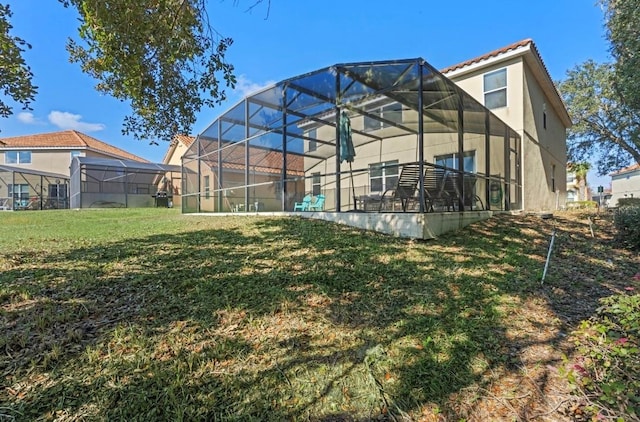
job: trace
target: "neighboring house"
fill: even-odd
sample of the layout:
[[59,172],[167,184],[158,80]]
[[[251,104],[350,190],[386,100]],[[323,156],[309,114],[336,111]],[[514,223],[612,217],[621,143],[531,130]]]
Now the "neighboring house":
[[[200,171],[202,175],[199,188],[203,193],[200,203],[201,211],[212,211],[218,207],[223,211],[244,211],[244,192],[236,187],[244,185],[245,181],[241,163],[245,154],[244,149],[238,149],[231,146],[221,158],[225,176],[223,183],[224,193],[219,204],[213,204],[213,191],[222,185],[217,179],[218,153],[211,153],[200,161]],[[277,166],[282,160],[282,153],[267,150],[264,152],[250,153],[252,170],[251,181],[254,186],[251,193],[251,199],[247,211],[259,211],[270,205],[269,202],[277,201],[278,195],[273,198],[273,192],[269,192],[268,184],[280,177],[281,169]],[[184,158],[187,164],[183,169],[187,176],[185,183],[198,184],[197,178],[195,181],[188,176],[191,174],[189,162],[193,163],[185,154],[195,141],[195,137],[184,135],[176,135],[171,142],[162,162],[168,165],[182,165]],[[298,170],[294,174],[299,177],[303,176],[302,168],[302,161],[300,157],[288,156],[291,167]],[[182,205],[182,184],[174,183],[173,197],[175,206]],[[291,184],[295,188],[300,184]],[[265,189],[269,193],[262,193]]]
[[618,200],[624,198],[640,198],[640,165],[636,164],[610,174],[612,178],[611,185],[611,193],[612,195],[609,201],[609,206],[618,206]]
[[75,156],[87,156],[105,158],[123,159],[142,162],[149,162],[147,160],[82,133],[74,130],[4,138],[0,138],[0,164],[28,169],[69,175],[70,160]]
[[572,202],[581,201],[588,201],[592,196],[592,190],[588,183],[587,177],[582,180],[579,180],[575,172],[570,170],[570,165],[567,166],[566,175],[567,184],[566,189],[567,189],[566,202],[568,204]]
[[[244,144],[238,145],[231,143],[224,146],[220,154],[213,149],[218,143],[208,144],[205,137],[200,137],[200,144],[206,154],[196,159],[187,158],[183,160],[183,177],[187,178],[187,185],[202,193],[199,197],[199,209],[204,212],[221,211],[225,212],[258,211],[272,210],[278,207],[283,199],[281,185],[283,153],[252,144],[246,151]],[[287,175],[293,180],[287,184],[289,197],[284,198],[292,208],[296,197],[304,195],[304,181],[303,158],[299,155],[287,153],[286,158],[288,165]],[[194,209],[193,196],[183,197],[183,209]],[[245,160],[248,156],[249,174],[245,173]],[[199,171],[200,177],[190,177],[197,175]],[[220,191],[221,195],[215,193]]]
[[118,159],[144,163],[149,163],[145,159],[74,130],[59,132],[0,138],[0,199],[4,197],[4,205],[0,205],[7,209],[46,209],[53,198],[55,205],[51,208],[65,208],[69,206],[68,199],[71,193],[69,189],[70,165],[73,157],[89,157],[114,160]]
[[572,202],[579,201],[580,190],[579,183],[576,178],[575,172],[570,171],[567,167],[566,174],[566,188],[567,192],[566,197],[566,203]]
[[[162,164],[182,166],[182,158],[189,147],[193,144],[195,137],[186,135],[176,135],[172,141],[171,141],[162,161]],[[176,178],[173,184],[173,200],[176,207],[181,207],[181,195],[182,191],[181,180]]]
[[194,143],[195,137],[187,135],[176,135],[170,143],[167,151],[164,156],[162,163],[164,164],[179,165],[181,164],[182,158],[185,153],[189,147]]
[[526,39],[465,62],[443,69],[442,73],[483,104],[518,133],[522,140],[522,156],[517,158],[522,171],[523,210],[553,210],[564,204],[567,193],[565,172],[567,164],[566,149],[566,131],[571,125],[571,119],[535,45],[531,39]]

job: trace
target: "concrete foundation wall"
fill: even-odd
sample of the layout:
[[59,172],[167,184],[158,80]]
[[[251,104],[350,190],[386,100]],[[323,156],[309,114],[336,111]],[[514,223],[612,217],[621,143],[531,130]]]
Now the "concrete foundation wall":
[[466,226],[493,217],[494,211],[467,211],[462,213],[454,212],[420,214],[416,213],[370,213],[348,212],[344,213],[328,212],[252,212],[230,213],[201,213],[185,214],[189,216],[208,216],[212,217],[239,216],[282,217],[298,216],[302,218],[318,219],[390,235],[397,237],[415,239],[433,239],[447,232],[458,230]]

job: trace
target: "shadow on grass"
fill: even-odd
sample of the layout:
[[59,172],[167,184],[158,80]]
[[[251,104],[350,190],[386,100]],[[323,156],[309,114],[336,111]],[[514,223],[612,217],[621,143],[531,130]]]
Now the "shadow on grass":
[[[475,409],[465,390],[481,391],[495,381],[492,372],[518,372],[526,348],[542,345],[557,347],[572,324],[589,315],[609,288],[597,283],[569,281],[576,274],[615,278],[627,269],[602,270],[600,261],[589,256],[581,224],[570,220],[546,222],[532,218],[501,216],[432,242],[406,241],[316,221],[292,219],[248,219],[235,226],[218,228],[214,220],[205,223],[213,227],[168,235],[160,234],[62,251],[44,251],[28,256],[4,256],[16,262],[1,275],[4,335],[2,370],[9,395],[0,402],[17,419],[80,417],[137,420],[221,419],[226,420],[366,420],[434,410],[450,417],[465,417]],[[566,243],[557,258],[562,263],[573,260],[569,270],[561,264],[552,268],[547,287],[539,284],[549,235],[553,227],[560,231],[559,240]],[[559,321],[529,321],[522,309],[532,300]],[[519,319],[530,328],[550,331],[544,337],[518,332]],[[558,356],[546,355],[536,358],[539,365],[551,364]],[[535,380],[542,392],[548,374],[544,372]],[[578,312],[570,304],[578,299],[582,302]],[[515,411],[517,417],[527,417],[527,409]],[[605,255],[607,238],[599,242]]]

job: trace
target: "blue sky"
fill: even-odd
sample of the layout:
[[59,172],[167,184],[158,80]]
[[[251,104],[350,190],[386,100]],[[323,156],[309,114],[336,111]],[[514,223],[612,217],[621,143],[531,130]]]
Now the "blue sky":
[[[251,91],[280,80],[337,63],[422,57],[437,68],[443,68],[527,38],[533,38],[553,79],[562,80],[568,70],[588,59],[602,62],[610,59],[604,32],[603,13],[593,0],[539,0],[535,2],[498,0],[472,1],[433,1],[325,0],[321,1],[289,0],[273,0],[267,17],[266,0],[249,12],[245,11],[254,0],[240,0],[237,6],[233,0],[209,0],[209,14],[216,31],[235,40],[226,57],[234,64],[239,82],[235,91],[230,93],[228,101],[217,108],[202,110],[191,134],[200,133],[218,115]],[[66,9],[56,0],[7,0],[14,14],[12,34],[26,39],[34,47],[24,54],[35,75],[34,83],[40,88],[32,111],[25,115],[18,107],[12,117],[0,120],[0,137],[75,129],[153,161],[161,161],[168,145],[155,146],[121,135],[123,118],[129,113],[129,105],[94,91],[95,81],[81,72],[78,65],[69,63],[65,45],[67,38],[77,35],[77,17],[73,9]],[[589,182],[593,185],[602,184],[604,180],[590,175]]]

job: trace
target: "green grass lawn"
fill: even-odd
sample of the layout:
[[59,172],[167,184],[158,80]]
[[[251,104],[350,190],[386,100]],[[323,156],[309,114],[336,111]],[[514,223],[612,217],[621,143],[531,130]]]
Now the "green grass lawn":
[[[320,221],[256,216],[212,217],[186,216],[173,209],[116,209],[76,211],[0,212],[0,420],[317,420],[479,420],[488,415],[497,420],[558,419],[571,417],[571,397],[557,370],[571,350],[570,332],[595,311],[598,299],[629,286],[638,266],[638,256],[615,248],[608,218],[598,218],[593,239],[585,216],[572,212],[547,221],[531,216],[501,215],[436,240],[422,242],[395,238]],[[551,266],[543,286],[540,281],[552,229],[559,230]]]

